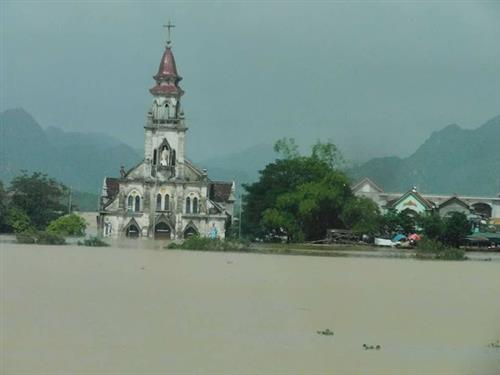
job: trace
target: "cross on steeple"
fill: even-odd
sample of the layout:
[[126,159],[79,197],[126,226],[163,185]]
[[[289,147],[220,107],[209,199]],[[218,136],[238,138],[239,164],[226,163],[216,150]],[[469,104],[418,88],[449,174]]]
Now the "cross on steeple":
[[175,25],[171,23],[170,19],[167,24],[162,26],[167,29],[167,39],[166,44],[168,48],[171,44],[171,29],[175,27]]

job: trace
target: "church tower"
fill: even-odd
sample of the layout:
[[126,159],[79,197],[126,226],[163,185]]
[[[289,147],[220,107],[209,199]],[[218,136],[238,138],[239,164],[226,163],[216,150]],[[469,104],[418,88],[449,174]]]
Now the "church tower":
[[153,78],[157,84],[149,90],[153,96],[152,105],[147,115],[145,130],[145,153],[144,157],[151,177],[162,180],[171,179],[183,180],[184,174],[185,134],[187,130],[184,114],[181,107],[181,98],[184,93],[179,84],[182,78],[178,73],[171,46],[170,29],[174,26],[169,23],[167,26],[169,34],[157,73]]
[[201,170],[185,157],[185,148],[187,127],[181,105],[181,99],[184,93],[179,84],[182,79],[178,72],[170,41],[170,31],[173,26],[170,22],[165,26],[168,31],[167,42],[157,72],[154,76],[155,85],[149,90],[152,96],[152,104],[147,113],[145,125],[144,159],[129,170],[121,169],[119,178],[106,177],[103,182],[100,211],[98,221],[99,233],[105,237],[151,238],[169,240],[186,238],[193,235],[224,238],[232,222],[235,196],[235,182],[214,181],[210,179],[206,170]]

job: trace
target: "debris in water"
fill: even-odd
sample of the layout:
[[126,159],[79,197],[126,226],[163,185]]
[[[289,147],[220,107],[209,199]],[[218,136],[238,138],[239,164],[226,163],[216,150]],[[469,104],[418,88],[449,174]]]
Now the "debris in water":
[[333,336],[334,334],[334,332],[327,328],[326,330],[321,331],[317,331],[317,334],[328,336]]

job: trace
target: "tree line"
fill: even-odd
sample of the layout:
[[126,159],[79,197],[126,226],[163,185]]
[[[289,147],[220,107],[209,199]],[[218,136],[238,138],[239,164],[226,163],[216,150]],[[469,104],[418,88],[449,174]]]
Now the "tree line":
[[245,235],[251,238],[270,240],[274,238],[285,238],[289,242],[313,241],[325,238],[327,229],[349,229],[358,234],[390,236],[396,233],[410,234],[420,230],[427,238],[457,247],[470,232],[470,226],[464,214],[454,213],[445,219],[434,213],[419,215],[405,211],[398,213],[392,210],[382,215],[377,204],[370,199],[356,196],[352,192],[350,179],[342,169],[344,160],[340,151],[333,142],[320,142],[313,145],[309,155],[301,155],[293,138],[283,138],[275,143],[274,149],[280,157],[259,172],[259,180],[254,183],[244,185],[245,193],[243,197],[242,228]]
[[75,206],[69,207],[68,202],[69,189],[63,184],[39,172],[35,172],[29,175],[25,172],[11,180],[10,187],[6,188],[0,180],[0,232],[7,233],[21,233],[46,231],[63,235],[84,235],[86,224],[82,217],[72,214],[68,215],[68,211],[76,208]]

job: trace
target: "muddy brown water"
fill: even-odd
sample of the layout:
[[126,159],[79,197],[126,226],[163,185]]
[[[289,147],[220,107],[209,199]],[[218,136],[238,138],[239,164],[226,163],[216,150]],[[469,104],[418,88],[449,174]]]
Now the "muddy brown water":
[[[500,349],[488,348],[488,344],[500,338],[500,264],[496,262],[425,262],[407,259],[332,258],[251,254],[190,252],[129,248],[93,248],[70,246],[29,246],[1,243],[0,248],[1,275],[0,284],[0,374],[345,374],[500,374]],[[381,350],[364,350],[362,344],[381,345]],[[335,335],[318,335],[317,330],[331,329]]]

